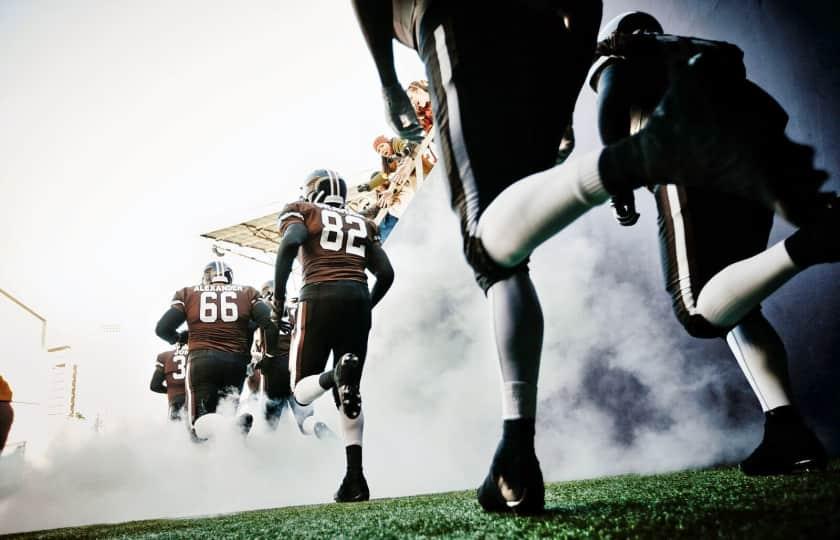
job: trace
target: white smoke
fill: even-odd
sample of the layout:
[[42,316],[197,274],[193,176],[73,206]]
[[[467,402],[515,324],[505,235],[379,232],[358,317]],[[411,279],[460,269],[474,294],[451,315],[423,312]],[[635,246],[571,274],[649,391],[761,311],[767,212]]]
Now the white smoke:
[[[625,272],[638,260],[615,248],[608,237],[594,238],[588,216],[539,249],[532,259],[532,274],[542,301],[546,324],[539,397],[537,449],[547,481],[630,472],[650,472],[696,467],[738,459],[758,437],[758,433],[727,421],[729,381],[734,360],[722,358],[692,366],[677,324],[659,310],[668,298],[662,290],[649,291]],[[500,380],[486,301],[461,256],[457,220],[449,209],[442,177],[430,178],[386,244],[398,277],[392,290],[375,310],[362,388],[365,414],[364,462],[373,498],[475,488],[485,474],[501,430]],[[191,444],[183,425],[166,422],[162,408],[159,416],[128,414],[106,418],[103,432],[65,430],[55,438],[42,466],[30,465],[20,491],[0,501],[0,532],[161,517],[215,514],[240,510],[330,501],[342,478],[344,463],[343,445],[301,436],[288,416],[276,432],[269,432],[259,415],[249,438],[229,437],[204,445]],[[337,415],[329,393],[317,403],[317,413],[338,433]],[[164,398],[146,391],[142,400],[161,402]],[[736,381],[736,390],[747,391],[745,381]],[[595,210],[608,220],[608,209]],[[597,224],[597,231],[615,224]],[[647,266],[637,272],[653,273]]]
[[[546,323],[540,392],[537,449],[547,481],[629,472],[650,472],[701,466],[738,458],[756,441],[757,433],[727,424],[727,379],[711,361],[694,367],[681,351],[680,329],[668,313],[656,310],[668,301],[659,284],[653,292],[621,273],[638,261],[609,257],[610,238],[595,237],[588,217],[536,251],[531,271],[542,301]],[[421,191],[386,245],[398,275],[393,289],[375,311],[363,386],[365,409],[365,470],[374,498],[476,487],[485,473],[500,433],[499,377],[487,306],[461,254],[457,220],[448,208],[442,178],[436,177]],[[66,431],[55,438],[42,464],[29,464],[22,489],[0,501],[0,533],[147,518],[190,516],[329,501],[343,474],[344,448],[301,436],[288,418],[276,433],[268,433],[260,420],[246,442],[235,438],[201,446],[190,443],[183,426],[166,423],[162,406],[154,417],[118,410],[132,386],[145,403],[164,399],[145,390],[147,372],[141,380],[118,378],[98,392],[111,392],[114,410],[101,433]],[[336,413],[327,395],[319,405],[319,413],[337,431]],[[659,274],[654,262],[637,270],[656,283]],[[654,242],[647,208],[647,234]],[[148,321],[135,324],[139,329],[152,327]],[[103,368],[115,358],[102,358]]]
[[[532,256],[531,273],[543,306],[546,327],[540,380],[537,449],[547,479],[556,480],[629,472],[652,472],[701,466],[735,460],[755,444],[759,434],[727,417],[740,403],[722,403],[730,396],[749,391],[725,349],[698,363],[698,354],[682,354],[686,341],[681,328],[666,309],[668,297],[662,288],[656,258],[632,272],[651,275],[642,281],[623,274],[640,262],[638,256],[618,261],[625,253],[609,254],[613,243],[608,234],[596,239],[591,232],[596,219],[607,219],[595,229],[619,230],[605,208],[559,234]],[[457,221],[448,208],[442,178],[435,178],[420,194],[387,244],[398,276],[394,289],[376,310],[364,385],[369,417],[393,422],[381,439],[367,430],[367,457],[381,452],[382,459],[371,458],[366,467],[383,469],[383,480],[394,479],[395,470],[403,473],[396,482],[370,483],[389,495],[477,486],[486,470],[501,430],[499,391],[500,381],[487,304],[461,254]],[[639,201],[647,216],[647,239],[655,246],[651,202]]]
[[[48,450],[44,466],[27,465],[23,484],[16,493],[0,500],[0,533],[94,523],[105,523],[168,516],[205,515],[251,509],[324,502],[330,500],[343,471],[341,443],[301,436],[293,422],[287,418],[272,432],[258,416],[247,440],[232,431],[220,433],[216,439],[200,445],[191,442],[184,424],[171,422],[162,417],[137,419],[113,418],[103,431],[95,432],[86,424],[67,422]],[[224,409],[232,422],[229,407]]]

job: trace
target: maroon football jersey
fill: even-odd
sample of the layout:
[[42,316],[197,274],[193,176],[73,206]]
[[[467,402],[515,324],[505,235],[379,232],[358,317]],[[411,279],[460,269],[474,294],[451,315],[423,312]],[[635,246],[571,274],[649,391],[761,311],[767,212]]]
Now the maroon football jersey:
[[380,242],[379,230],[375,223],[346,208],[337,208],[324,204],[304,202],[295,202],[286,206],[279,216],[278,223],[281,236],[292,223],[301,223],[305,225],[309,234],[300,251],[304,285],[328,281],[347,280],[367,283],[365,268],[370,245]]
[[185,312],[189,333],[188,346],[190,351],[206,349],[242,353],[249,353],[250,333],[248,325],[253,305],[260,300],[260,293],[253,287],[233,284],[229,285],[221,283],[186,287],[177,291],[172,301],[172,307]]
[[176,397],[185,394],[186,363],[186,355],[180,352],[176,355],[174,351],[170,350],[159,354],[157,358],[156,365],[164,370],[168,399],[171,400]]

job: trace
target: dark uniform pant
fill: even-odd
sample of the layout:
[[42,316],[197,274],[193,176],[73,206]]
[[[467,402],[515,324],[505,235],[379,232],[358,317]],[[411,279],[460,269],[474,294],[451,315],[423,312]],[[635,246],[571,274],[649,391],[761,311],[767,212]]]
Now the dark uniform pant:
[[291,389],[289,362],[289,353],[284,353],[272,358],[263,358],[260,369],[263,382],[263,386],[267,400],[265,414],[266,420],[272,428],[276,426],[289,398],[292,394]]
[[186,403],[186,393],[182,394],[176,395],[169,399],[169,410],[170,420],[176,421],[181,420],[183,411]]
[[494,283],[527,268],[527,260],[514,268],[502,268],[489,259],[475,236],[479,218],[488,205],[506,188],[521,178],[554,166],[564,130],[571,122],[574,105],[592,59],[601,15],[601,1],[579,2],[581,13],[572,14],[570,32],[556,6],[562,3],[547,0],[487,4],[476,0],[460,0],[456,2],[434,1],[424,15],[419,27],[419,53],[426,66],[440,147],[450,189],[452,207],[459,216],[465,253],[479,284],[485,291]]
[[295,384],[305,377],[322,373],[325,369],[331,352],[335,362],[346,353],[354,353],[363,364],[366,356],[368,336],[371,326],[371,309],[369,292],[366,284],[353,281],[336,281],[318,283],[304,286],[301,292],[297,321],[291,346],[291,361],[294,368],[294,380]]
[[237,394],[241,393],[246,376],[247,365],[250,361],[250,355],[246,353],[237,353],[205,349],[201,350],[190,351],[188,358],[187,390],[188,396],[187,400],[191,424],[203,415],[216,412],[220,398],[228,394]]
[[773,212],[755,202],[734,196],[693,187],[689,188],[668,185],[656,187],[655,193],[659,215],[660,251],[666,288],[672,298],[673,309],[678,319],[692,336],[710,338],[724,335],[731,329],[714,327],[696,312],[696,302],[701,290],[713,276],[729,265],[762,252],[766,249],[773,220]]

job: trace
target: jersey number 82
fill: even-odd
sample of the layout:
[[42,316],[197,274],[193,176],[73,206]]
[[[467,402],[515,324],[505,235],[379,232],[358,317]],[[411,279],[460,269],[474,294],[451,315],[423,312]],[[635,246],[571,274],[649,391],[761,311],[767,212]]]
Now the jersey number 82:
[[[322,209],[321,216],[323,227],[320,242],[321,248],[331,251],[339,251],[343,249],[347,254],[365,257],[366,249],[364,241],[367,236],[367,231],[364,219],[359,216],[349,215],[343,216],[337,212],[327,209]],[[344,226],[345,221],[351,227],[346,232],[346,246]]]

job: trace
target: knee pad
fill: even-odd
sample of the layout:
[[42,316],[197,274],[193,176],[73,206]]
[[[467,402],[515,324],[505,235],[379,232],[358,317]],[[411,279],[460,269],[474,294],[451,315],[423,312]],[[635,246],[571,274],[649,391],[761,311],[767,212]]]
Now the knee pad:
[[476,281],[486,295],[488,290],[496,283],[509,278],[522,271],[528,271],[528,266],[529,258],[512,267],[504,267],[495,262],[488,254],[480,238],[469,234],[464,237],[464,253],[468,263],[473,270]]

